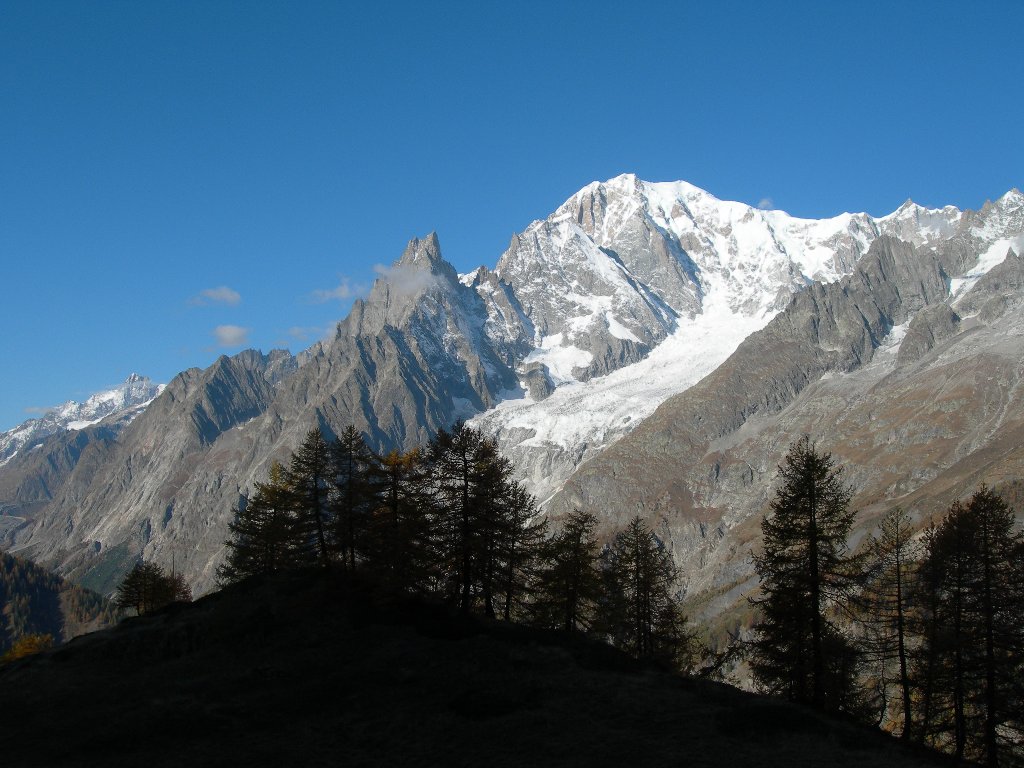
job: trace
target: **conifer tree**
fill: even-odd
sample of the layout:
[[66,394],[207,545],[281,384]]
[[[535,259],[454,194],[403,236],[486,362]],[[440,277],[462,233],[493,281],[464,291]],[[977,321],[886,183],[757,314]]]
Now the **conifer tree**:
[[848,507],[851,494],[830,454],[819,452],[806,435],[791,446],[779,470],[781,484],[762,524],[763,551],[753,559],[760,579],[762,596],[754,601],[760,612],[749,654],[752,673],[763,690],[824,709],[853,709],[854,703],[857,650],[832,615],[835,609],[847,606],[860,580],[855,561],[848,555],[847,540],[854,514]]
[[917,562],[920,558],[920,547],[914,538],[911,517],[898,506],[886,514],[880,522],[878,534],[869,543],[870,566],[868,570],[869,580],[865,597],[870,640],[869,649],[879,667],[882,687],[887,687],[890,667],[895,666],[894,677],[898,688],[901,720],[901,738],[910,740],[913,726],[912,682],[910,675],[910,599]]
[[533,596],[540,565],[540,549],[547,536],[547,522],[538,518],[539,513],[535,498],[519,482],[507,481],[503,485],[502,502],[506,524],[503,528],[504,534],[498,544],[498,558],[500,562],[499,588],[503,596],[503,618],[509,622],[515,613],[522,615],[525,611],[527,603]]
[[356,568],[357,552],[365,548],[364,536],[368,527],[372,511],[376,505],[378,488],[381,481],[380,463],[378,458],[366,445],[360,432],[352,424],[344,429],[339,437],[331,446],[331,455],[333,467],[333,484],[335,539],[339,544],[342,565],[352,571]]
[[908,616],[911,634],[918,640],[910,655],[911,675],[914,685],[914,700],[917,714],[912,727],[914,736],[917,741],[935,744],[935,735],[942,729],[935,726],[941,693],[939,682],[942,652],[947,628],[943,626],[944,617],[943,583],[945,579],[944,567],[939,558],[932,555],[936,552],[938,525],[932,520],[921,536],[922,558],[916,569],[911,588],[910,599],[917,609]]
[[273,573],[291,567],[295,558],[295,521],[291,510],[292,498],[285,476],[285,470],[277,461],[271,465],[268,483],[256,482],[253,496],[235,510],[235,519],[228,525],[232,536],[225,544],[228,550],[225,562],[218,568],[218,577],[221,583],[233,583],[253,575]]
[[597,518],[591,513],[576,508],[562,522],[561,527],[543,546],[540,554],[543,564],[538,575],[538,584],[532,610],[536,622],[543,626],[571,631],[590,630],[595,610],[603,595],[603,585],[598,565],[601,550],[596,536]]
[[957,759],[971,758],[993,766],[1018,751],[1024,723],[1020,706],[1020,675],[1024,661],[1024,591],[1020,580],[1024,561],[1022,535],[1015,530],[1013,513],[998,495],[983,486],[966,505],[955,502],[930,539],[923,570],[929,577],[925,584],[933,599],[930,621],[934,630],[925,634],[921,656],[928,663],[920,665],[928,675],[921,680],[929,701],[923,725],[935,746],[949,746]]
[[971,567],[966,609],[979,642],[978,677],[979,684],[974,690],[973,703],[980,712],[983,757],[987,765],[996,766],[1000,761],[1004,733],[1015,731],[1017,736],[1008,743],[1019,749],[1024,722],[1014,702],[1024,661],[1024,595],[1021,588],[1021,576],[1024,569],[1024,540],[1015,527],[1015,514],[999,496],[983,485],[970,499],[966,511],[972,536],[970,540]]
[[427,591],[431,585],[433,575],[432,566],[435,540],[432,501],[427,485],[428,474],[423,455],[418,448],[405,453],[393,451],[381,458],[381,478],[377,504],[372,513],[367,532],[367,558],[369,566],[395,586],[416,591]]
[[168,575],[159,565],[149,562],[140,562],[126,575],[118,588],[115,602],[121,609],[134,609],[139,616],[157,610],[174,602],[191,602],[191,592],[183,577],[179,574]]
[[291,494],[291,504],[295,515],[299,542],[298,555],[305,564],[317,563],[326,568],[330,566],[334,543],[329,537],[332,526],[332,513],[333,503],[331,488],[332,465],[330,448],[318,427],[309,432],[301,445],[292,455],[285,479]]
[[485,439],[491,446],[477,465],[476,496],[475,506],[477,511],[474,529],[471,536],[475,551],[473,573],[476,588],[485,614],[493,619],[497,614],[497,605],[503,572],[503,545],[516,539],[519,534],[512,519],[508,493],[512,468],[509,461],[498,452],[496,443]]
[[673,559],[638,515],[630,520],[625,529],[619,532],[604,555],[604,572],[607,584],[604,622],[617,645],[638,658],[658,658],[677,667],[688,667],[691,638],[685,627],[685,618],[673,594],[677,573]]
[[507,462],[503,463],[493,440],[484,437],[480,432],[458,421],[450,431],[441,429],[430,444],[427,454],[439,517],[439,562],[447,587],[446,591],[463,612],[469,612],[476,599],[482,599],[485,612],[494,617],[494,588],[498,571],[497,544],[507,524],[500,500],[502,483],[510,472]]

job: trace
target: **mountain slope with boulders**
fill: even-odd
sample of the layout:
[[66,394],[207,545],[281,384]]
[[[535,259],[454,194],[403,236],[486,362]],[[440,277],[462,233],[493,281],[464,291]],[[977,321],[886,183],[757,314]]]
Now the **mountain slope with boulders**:
[[[1012,336],[1017,296],[1013,264],[1024,243],[1024,197],[1014,190],[976,212],[905,205],[884,218],[852,213],[816,222],[718,199],[684,182],[648,183],[629,175],[587,186],[549,216],[516,235],[495,266],[460,275],[442,258],[437,236],[415,239],[329,338],[300,354],[245,352],[181,374],[138,416],[116,431],[104,432],[104,423],[50,436],[0,469],[0,532],[6,545],[106,593],[139,556],[184,573],[197,595],[213,588],[232,514],[276,460],[285,459],[313,426],[330,437],[352,423],[378,451],[422,446],[436,430],[462,418],[495,438],[529,488],[555,517],[579,503],[613,526],[638,511],[653,523],[687,575],[690,592],[727,590],[744,581],[749,524],[762,508],[777,458],[800,430],[814,432],[808,419],[776,424],[819,391],[818,419],[830,429],[856,400],[852,387],[893,355],[903,376],[921,370],[920,382],[935,383],[929,363],[962,339]],[[1016,417],[1015,371],[1007,371],[993,386],[991,407],[1005,399],[999,428],[947,447],[957,462],[992,449]],[[933,469],[912,469],[902,485],[879,486],[876,498],[913,493],[945,466],[943,458]],[[769,443],[747,442],[754,455],[729,450],[750,431]],[[859,441],[881,439],[867,425]],[[890,402],[882,386],[875,410]]]
[[0,668],[0,688],[15,705],[0,720],[5,766],[260,766],[335,764],[366,766],[411,765],[651,766],[747,764],[766,766],[921,766],[949,764],[932,753],[907,747],[884,733],[716,683],[682,677],[636,661],[595,640],[456,614],[428,601],[319,573],[288,573],[271,579],[243,582],[191,604],[177,605],[76,640],[60,648]]

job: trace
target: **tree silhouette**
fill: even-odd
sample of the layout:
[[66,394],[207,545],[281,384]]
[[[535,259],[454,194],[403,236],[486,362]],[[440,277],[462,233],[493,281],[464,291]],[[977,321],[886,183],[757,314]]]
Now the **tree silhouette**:
[[603,594],[603,586],[598,565],[600,547],[595,534],[598,523],[596,515],[576,509],[564,518],[560,529],[543,546],[541,554],[544,564],[538,575],[538,588],[532,608],[536,621],[542,625],[572,631],[590,628],[595,610]]
[[428,491],[428,472],[421,450],[415,449],[406,453],[393,451],[382,457],[380,467],[381,476],[376,503],[369,520],[366,536],[367,565],[394,586],[415,591],[426,591],[432,581],[434,557],[434,515],[432,511],[432,498]]
[[494,441],[484,437],[481,432],[458,421],[450,431],[441,429],[430,443],[427,455],[439,518],[438,560],[449,594],[463,612],[469,612],[476,598],[482,599],[486,614],[494,617],[494,585],[498,570],[496,548],[506,522],[500,500],[501,486],[510,471],[509,465],[502,461]]
[[134,609],[139,616],[149,613],[175,602],[191,602],[191,592],[181,573],[169,575],[158,565],[150,562],[140,562],[128,573],[118,587],[115,602],[121,609]]
[[749,648],[750,665],[756,681],[764,690],[821,708],[852,709],[856,668],[856,650],[838,623],[830,619],[831,608],[845,606],[859,581],[854,562],[849,555],[846,541],[855,514],[848,509],[851,493],[829,453],[819,453],[807,435],[792,445],[779,469],[781,484],[762,524],[763,551],[753,558],[760,579],[762,596],[752,602],[760,609],[760,620],[754,625],[755,637]]
[[676,666],[688,666],[691,637],[685,627],[685,618],[673,594],[677,576],[677,570],[669,552],[663,547],[649,527],[637,515],[630,520],[625,529],[618,533],[603,557],[607,599],[604,622],[617,645],[638,658],[659,658]]
[[910,516],[898,506],[886,514],[881,520],[878,533],[869,544],[870,565],[868,569],[869,579],[865,596],[870,641],[868,647],[878,665],[880,682],[883,690],[888,686],[889,668],[895,664],[896,668],[894,673],[898,687],[901,717],[901,738],[910,740],[913,726],[913,687],[910,674],[909,658],[910,630],[910,599],[916,567],[922,550],[913,535],[914,530]]
[[228,525],[232,536],[225,544],[228,550],[225,562],[218,568],[218,577],[221,583],[233,583],[253,575],[273,573],[290,567],[295,562],[295,519],[291,511],[292,497],[286,481],[284,468],[276,461],[271,466],[268,483],[255,482],[255,493],[235,510],[235,519]]
[[999,496],[982,486],[965,505],[956,501],[928,540],[927,555],[923,566],[925,598],[930,597],[929,633],[924,634],[922,652],[923,685],[928,704],[923,726],[932,743],[940,747],[950,744],[957,759],[972,758],[996,766],[1002,756],[1017,749],[1024,727],[1021,706],[1020,674],[1024,663],[1024,590],[1020,579],[1024,564],[1024,542],[1020,533],[1014,530],[1014,514]]
[[366,445],[361,434],[353,425],[349,425],[331,445],[330,450],[333,472],[331,480],[334,490],[334,511],[335,539],[339,544],[341,560],[344,566],[353,572],[356,568],[357,551],[365,546],[364,539],[382,480],[380,462],[378,458]]
[[291,493],[291,501],[299,534],[299,555],[306,564],[318,563],[326,568],[331,566],[331,549],[328,539],[328,532],[331,527],[333,501],[331,497],[331,483],[332,465],[330,448],[318,427],[308,432],[302,444],[292,455],[285,478]]
[[503,527],[503,533],[498,543],[498,557],[500,561],[499,588],[503,595],[503,618],[510,622],[514,613],[525,614],[527,609],[526,602],[532,598],[540,566],[540,551],[548,529],[546,521],[538,519],[538,510],[535,498],[519,482],[507,481],[503,483],[501,502],[505,511],[506,523]]

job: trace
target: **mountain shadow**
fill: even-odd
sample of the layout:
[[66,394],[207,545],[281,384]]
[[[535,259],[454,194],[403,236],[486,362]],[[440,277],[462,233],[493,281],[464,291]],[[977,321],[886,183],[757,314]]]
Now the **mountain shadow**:
[[616,766],[620,765],[919,766],[943,763],[929,753],[910,751],[885,734],[714,683],[681,677],[632,659],[597,641],[454,614],[429,601],[318,573],[298,573],[241,583],[188,605],[178,605],[75,640],[61,648],[0,668],[0,692],[12,703],[0,720],[5,766],[202,766],[363,765]]

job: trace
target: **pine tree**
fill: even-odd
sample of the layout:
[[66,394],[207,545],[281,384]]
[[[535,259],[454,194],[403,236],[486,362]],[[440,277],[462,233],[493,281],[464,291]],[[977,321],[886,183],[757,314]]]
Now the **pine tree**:
[[365,444],[362,435],[351,425],[344,429],[338,439],[331,446],[331,456],[333,468],[332,484],[333,484],[335,539],[340,545],[340,554],[343,565],[353,572],[356,568],[357,554],[366,547],[363,539],[369,525],[371,513],[377,502],[377,495],[381,480],[380,460]]
[[956,501],[930,538],[923,570],[928,578],[922,584],[931,598],[930,625],[922,643],[922,683],[929,702],[923,724],[936,747],[949,745],[957,759],[971,758],[996,766],[1004,756],[1017,750],[1024,727],[1020,703],[1019,677],[1024,663],[1024,594],[1020,575],[1024,566],[1024,542],[1020,533],[1014,530],[1014,514],[997,494],[982,486],[965,505]]
[[253,575],[273,573],[291,567],[295,559],[295,521],[291,510],[292,498],[286,481],[284,468],[275,461],[271,466],[268,483],[255,483],[255,491],[250,499],[235,510],[235,519],[228,525],[232,537],[224,543],[228,549],[226,560],[217,571],[220,583],[233,583]]
[[[878,533],[869,544],[870,565],[868,572],[870,580],[865,595],[870,642],[870,651],[878,665],[880,682],[884,697],[890,676],[894,675],[899,694],[902,739],[911,739],[913,722],[912,685],[909,662],[910,627],[910,598],[915,570],[921,555],[919,544],[914,540],[912,521],[908,514],[898,507],[886,514],[881,520]],[[896,670],[890,675],[890,669],[894,664]]]
[[547,541],[540,552],[543,564],[538,574],[538,585],[532,607],[535,622],[543,626],[571,631],[588,630],[591,626],[594,614],[603,594],[603,585],[598,565],[601,549],[595,534],[598,522],[592,513],[574,509],[563,521],[560,530]]
[[291,505],[295,515],[300,544],[298,555],[305,564],[319,563],[322,567],[329,568],[335,547],[328,534],[332,529],[332,513],[333,503],[331,488],[332,465],[330,448],[319,428],[313,428],[307,435],[301,446],[292,455],[285,479],[291,493]]
[[911,584],[910,600],[917,608],[909,616],[909,629],[918,642],[910,654],[911,678],[913,682],[917,716],[912,727],[917,741],[935,744],[935,735],[942,730],[936,726],[941,695],[939,681],[944,641],[946,633],[943,596],[944,566],[934,554],[937,550],[937,524],[932,520],[921,536],[922,558],[915,571],[915,577]]
[[179,574],[167,575],[159,565],[149,562],[140,562],[126,575],[118,588],[115,602],[121,609],[134,609],[138,615],[149,613],[175,602],[191,602],[191,592],[183,577]]
[[677,570],[669,552],[664,548],[652,531],[637,514],[617,535],[603,557],[607,599],[604,622],[617,645],[638,658],[657,658],[678,667],[689,667],[690,646],[692,639],[685,626],[685,619],[672,591],[677,580]]
[[523,615],[526,611],[528,601],[533,597],[540,566],[540,550],[547,536],[547,522],[538,519],[539,513],[535,498],[518,482],[508,481],[503,484],[502,503],[507,524],[503,528],[504,533],[498,544],[498,556],[500,567],[498,590],[503,594],[503,618],[509,622],[515,615]]
[[968,590],[967,612],[979,641],[978,679],[974,704],[980,712],[984,758],[987,765],[994,766],[1000,762],[1001,733],[1011,729],[1020,734],[1024,723],[1013,709],[1012,698],[1017,687],[1024,654],[1024,596],[1021,589],[1021,574],[1024,567],[1024,539],[1015,529],[1015,514],[1001,498],[983,485],[971,498],[966,510],[972,536],[970,553],[972,560]]
[[502,461],[494,441],[484,437],[481,432],[458,421],[450,431],[441,429],[430,444],[427,455],[439,518],[439,537],[438,562],[447,587],[445,591],[463,612],[469,612],[477,600],[482,600],[485,614],[495,616],[494,593],[498,570],[497,546],[507,524],[500,500],[502,483],[510,472],[509,464]]
[[830,453],[819,453],[807,435],[792,445],[779,469],[781,484],[762,524],[763,551],[753,559],[760,579],[762,596],[754,601],[760,612],[749,654],[753,677],[764,690],[823,709],[853,709],[857,660],[856,650],[837,622],[830,617],[836,608],[846,607],[859,582],[856,563],[848,554],[847,539],[855,514],[848,509],[851,492],[843,483]]
[[377,505],[371,513],[366,536],[367,558],[368,566],[390,583],[400,588],[416,591],[427,591],[431,587],[434,576],[433,568],[435,541],[433,501],[428,488],[428,473],[421,450],[415,449],[406,453],[392,451],[381,459],[381,477]]

